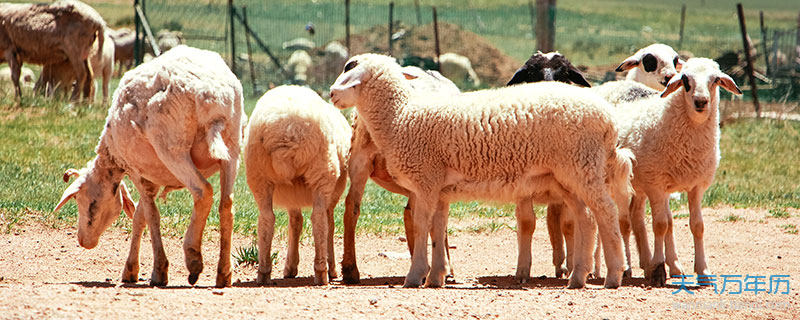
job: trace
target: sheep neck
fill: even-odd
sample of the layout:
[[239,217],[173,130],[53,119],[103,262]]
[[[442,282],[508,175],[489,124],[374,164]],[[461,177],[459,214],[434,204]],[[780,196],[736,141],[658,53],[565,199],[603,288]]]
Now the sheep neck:
[[362,97],[370,97],[364,101],[360,101],[357,107],[359,115],[362,118],[368,132],[379,149],[384,149],[393,138],[397,121],[402,115],[404,109],[407,105],[411,97],[409,87],[397,84],[406,80],[394,78],[385,72],[380,74],[364,85]]
[[97,155],[91,162],[90,174],[98,174],[105,175],[110,178],[112,182],[117,183],[124,177],[125,170],[122,168],[111,154],[105,141],[105,136],[104,134],[95,151]]

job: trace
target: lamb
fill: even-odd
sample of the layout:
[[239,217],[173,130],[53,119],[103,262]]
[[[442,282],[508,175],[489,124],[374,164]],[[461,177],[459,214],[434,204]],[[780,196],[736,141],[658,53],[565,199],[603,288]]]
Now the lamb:
[[107,30],[114,42],[114,61],[119,64],[118,75],[125,71],[129,70],[132,66],[134,59],[135,33],[131,30],[127,28],[122,28],[115,30]]
[[325,83],[330,83],[336,78],[343,67],[349,56],[347,48],[337,41],[332,41],[327,44],[322,52],[322,60],[317,67],[321,72],[322,81]]
[[506,85],[508,86],[521,83],[528,83],[542,81],[557,81],[574,84],[584,87],[592,87],[589,83],[578,69],[574,67],[568,59],[558,52],[541,53],[541,51],[537,51],[516,71],[512,78]]
[[[529,84],[444,97],[414,94],[399,65],[390,57],[366,53],[352,58],[331,88],[331,99],[338,108],[356,107],[373,141],[385,158],[388,171],[399,185],[411,191],[414,197],[414,226],[423,232],[416,232],[412,265],[404,283],[405,287],[419,287],[427,273],[426,287],[442,286],[445,272],[444,241],[449,203],[453,199],[477,198],[498,201],[513,201],[517,203],[519,255],[516,278],[524,281],[530,277],[531,241],[535,220],[532,210],[532,202],[565,201],[576,215],[579,238],[574,270],[569,282],[570,288],[583,287],[588,273],[594,232],[593,220],[586,213],[584,203],[594,212],[603,241],[608,269],[605,287],[619,287],[623,270],[621,242],[614,201],[607,189],[626,190],[632,158],[625,149],[616,149],[617,134],[605,101],[583,89],[553,82]],[[433,264],[428,274],[427,239],[429,229],[432,237]]]
[[[360,213],[361,201],[368,177],[385,189],[409,198],[403,214],[405,232],[409,251],[413,256],[414,244],[414,222],[411,215],[411,192],[399,185],[388,172],[386,166],[386,160],[377,148],[361,118],[353,111],[353,137],[351,146],[349,170],[348,175],[351,182],[345,201],[344,224],[344,250],[342,264],[342,276],[345,283],[359,283],[360,275],[356,262],[355,243],[355,229]],[[409,83],[416,92],[444,95],[453,95],[461,93],[456,85],[436,71],[426,71],[414,66],[405,66],[403,72],[416,78]],[[446,242],[447,255],[449,261],[449,247]],[[452,266],[448,264],[450,276],[452,274]]]
[[723,73],[715,61],[704,58],[691,58],[685,62],[680,73],[671,79],[661,96],[667,99],[652,98],[621,105],[615,111],[620,132],[620,144],[632,150],[636,158],[632,183],[636,193],[632,200],[630,215],[640,252],[649,253],[647,238],[644,229],[644,206],[646,199],[650,200],[655,241],[654,254],[647,269],[647,276],[654,285],[663,286],[666,279],[664,261],[669,265],[671,275],[684,274],[677,260],[672,233],[672,216],[669,210],[668,200],[670,191],[688,191],[691,230],[694,237],[695,253],[695,272],[699,275],[709,275],[703,244],[703,224],[701,208],[703,193],[712,183],[720,157],[719,140],[719,87],[732,93],[741,94],[740,90],[731,77]]
[[79,90],[83,90],[84,96],[88,96],[91,86],[92,71],[89,67],[88,58],[93,42],[98,39],[98,48],[103,48],[105,22],[99,14],[89,6],[76,0],[63,0],[50,4],[18,4],[0,3],[0,62],[8,61],[17,100],[22,96],[19,84],[20,68],[24,62],[45,65],[68,61],[72,67],[76,76],[78,85],[74,89],[70,100],[79,101]]
[[[102,76],[102,87],[103,99],[102,104],[106,105],[108,102],[109,87],[114,65],[115,45],[107,30],[104,37],[102,52],[93,46],[89,58],[93,77],[98,77]],[[45,90],[48,95],[52,95],[54,91],[59,90],[65,91],[76,79],[75,75],[68,62],[58,63],[60,64],[45,65],[42,70],[42,75],[37,82],[35,90]],[[89,104],[94,103],[95,93],[94,85],[92,85],[89,95]],[[92,78],[90,83],[94,84],[94,79]]]
[[346,119],[338,110],[323,100],[312,89],[296,86],[279,86],[265,93],[258,101],[248,124],[245,146],[245,161],[247,169],[247,182],[254,196],[260,212],[258,226],[259,264],[257,282],[263,285],[270,280],[272,263],[270,254],[275,222],[273,204],[287,208],[289,216],[289,241],[284,277],[288,278],[297,276],[299,239],[302,226],[302,207],[313,206],[311,218],[315,248],[314,269],[314,284],[323,285],[337,276],[333,248],[333,211],[346,185],[348,160],[352,131]]
[[[232,226],[233,187],[237,171],[244,115],[242,86],[217,53],[184,46],[180,46],[126,73],[115,91],[104,129],[96,149],[97,156],[81,170],[68,169],[64,180],[72,176],[78,177],[64,192],[54,211],[57,211],[73,197],[77,201],[79,214],[78,243],[88,250],[96,246],[102,233],[118,217],[121,206],[133,220],[130,251],[122,276],[122,282],[136,282],[138,278],[140,241],[146,222],[149,227],[153,249],[154,265],[149,285],[162,286],[167,284],[168,263],[161,241],[158,210],[154,200],[162,186],[167,190],[187,188],[194,199],[194,207],[183,245],[186,265],[189,271],[188,283],[194,285],[203,269],[201,242],[207,218],[214,200],[212,185],[205,179],[219,171],[221,190],[219,211],[220,221],[220,254],[215,286],[222,287],[231,285],[230,255]],[[131,179],[140,193],[139,205],[133,204],[122,178],[126,175]]]
[[463,87],[480,87],[481,81],[474,70],[470,61],[467,57],[454,53],[444,53],[439,58],[439,63],[441,74]]
[[638,50],[634,55],[627,58],[617,67],[615,71],[620,72],[629,70],[626,79],[642,83],[651,88],[658,90],[663,90],[672,77],[679,71],[683,62],[676,51],[668,45],[656,43]]
[[162,54],[167,51],[173,48],[185,43],[185,40],[182,32],[178,31],[174,31],[163,29],[157,33],[156,38],[157,44]]
[[307,72],[312,63],[311,57],[306,51],[302,50],[295,50],[291,55],[286,65],[291,77],[292,84],[304,84],[308,79]]

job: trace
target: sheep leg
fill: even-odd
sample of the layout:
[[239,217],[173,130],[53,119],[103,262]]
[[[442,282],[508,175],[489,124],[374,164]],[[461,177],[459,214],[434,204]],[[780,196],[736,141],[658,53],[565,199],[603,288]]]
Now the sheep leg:
[[616,206],[618,209],[618,215],[620,230],[622,237],[625,253],[625,263],[624,267],[623,278],[631,278],[632,276],[630,241],[631,228],[630,205],[630,198],[627,190],[616,190],[613,195]]
[[231,262],[230,258],[232,230],[233,230],[233,190],[237,173],[238,161],[234,160],[221,162],[220,179],[220,197],[219,212],[220,234],[220,253],[216,278],[216,287],[227,287],[231,285]]
[[5,51],[4,56],[5,60],[8,62],[11,73],[11,81],[14,86],[15,94],[15,99],[19,102],[21,98],[21,88],[19,82],[22,64],[21,62],[17,60],[17,57],[12,48]]
[[160,216],[154,200],[160,188],[145,179],[139,178],[133,181],[140,193],[140,200],[137,207],[137,212],[141,209],[145,220],[150,231],[154,260],[153,270],[151,275],[150,286],[166,286],[168,282],[168,261],[163,246],[160,230]]
[[315,190],[313,193],[313,207],[311,217],[312,232],[314,240],[315,255],[314,260],[314,285],[328,285],[328,248],[327,244],[329,230],[328,217],[328,207],[330,202],[329,197],[334,192],[323,190]]
[[256,180],[251,178],[249,170],[248,172],[248,184],[253,194],[259,209],[258,226],[257,232],[258,239],[257,243],[258,249],[258,259],[257,284],[264,285],[270,281],[272,268],[271,249],[274,234],[275,216],[273,209],[273,196],[274,186],[264,180]]
[[647,192],[650,202],[653,221],[654,245],[654,250],[652,259],[649,265],[648,277],[653,286],[663,287],[666,282],[666,277],[664,249],[665,236],[669,220],[668,200],[667,195],[662,192]]
[[83,62],[84,74],[84,78],[80,81],[76,83],[82,84],[83,92],[83,98],[87,99],[87,102],[91,104],[94,102],[94,88],[93,73],[91,68],[89,59],[87,59]]
[[287,255],[286,262],[283,273],[284,278],[295,278],[298,272],[299,256],[299,242],[303,226],[303,218],[301,209],[297,208],[287,209],[289,218],[288,225],[288,232]]
[[349,175],[351,183],[345,200],[344,223],[344,243],[342,265],[342,282],[350,284],[360,283],[360,276],[356,261],[355,242],[355,231],[360,213],[360,204],[369,174],[372,171],[371,162],[366,159],[358,153],[354,152],[354,156],[350,160]]
[[640,268],[646,271],[650,270],[649,265],[652,256],[650,249],[645,221],[645,208],[647,197],[644,195],[634,195],[631,201],[630,206],[629,214],[631,218],[631,222],[635,240],[636,240],[639,257],[639,264]]
[[518,259],[515,279],[521,283],[527,283],[530,279],[530,271],[532,258],[531,253],[532,236],[535,229],[535,217],[532,208],[532,198],[524,198],[516,203],[515,211],[517,222]]
[[429,231],[429,220],[432,216],[431,212],[437,202],[438,196],[438,192],[434,193],[430,192],[415,192],[413,217],[415,229],[415,240],[411,266],[404,283],[404,287],[409,288],[415,288],[421,286],[423,279],[427,275],[429,268],[427,254],[427,243]]
[[103,98],[102,102],[103,106],[108,105],[109,84],[113,70],[113,61],[110,65],[106,65],[104,68],[103,73],[102,88]]
[[[75,102],[80,101],[80,92],[84,87],[84,82],[86,78],[86,67],[88,67],[88,59],[81,60],[76,57],[69,57],[69,61],[73,69],[75,76],[76,80],[76,84],[73,88],[73,91],[70,97],[70,101]],[[88,95],[88,92],[85,93]]]
[[698,276],[711,274],[708,270],[704,249],[704,242],[703,238],[704,234],[704,224],[701,209],[702,196],[706,188],[696,187],[688,192],[689,207],[690,213],[690,227],[694,239],[695,259],[694,270]]
[[131,283],[135,283],[138,281],[139,267],[139,256],[141,240],[146,223],[145,218],[146,213],[144,205],[137,206],[133,216],[131,236],[130,249],[122,275],[122,282]]
[[[574,262],[573,257],[575,248],[574,243],[575,232],[574,219],[572,215],[568,211],[566,215],[563,211],[565,207],[562,205],[562,212],[560,213],[559,226],[563,233],[564,237],[564,241],[566,249],[566,273],[562,274],[568,278],[574,267]],[[567,210],[571,210],[568,207]]]
[[548,233],[551,245],[553,249],[552,262],[555,268],[555,277],[560,278],[568,273],[567,269],[563,267],[565,257],[564,248],[564,237],[560,226],[561,212],[563,209],[563,204],[549,204],[547,208],[547,213],[546,218]]
[[602,184],[592,188],[594,191],[585,195],[597,195],[594,197],[586,197],[588,206],[593,213],[596,220],[598,229],[602,242],[607,270],[604,285],[605,288],[618,288],[621,284],[622,274],[625,268],[618,214],[616,206],[611,196],[605,190]]
[[328,275],[329,279],[334,279],[338,277],[336,270],[336,265],[334,247],[334,235],[335,231],[334,214],[334,210],[337,203],[338,197],[335,198],[337,199],[331,202],[326,211],[327,215],[328,228],[327,237],[327,251],[328,271]]
[[[570,255],[573,263],[568,283],[568,288],[583,288],[590,270],[590,264],[592,260],[592,250],[594,246],[596,227],[594,220],[589,214],[584,203],[571,195],[564,199],[568,207],[568,211],[573,217],[573,228],[576,229],[574,233],[571,242],[568,237],[568,263]],[[572,248],[569,248],[569,243],[572,243]]]
[[446,237],[447,223],[449,211],[449,203],[440,200],[437,204],[437,208],[434,214],[431,227],[432,257],[431,269],[425,283],[425,287],[440,287],[444,285],[447,270],[446,245]]
[[672,215],[667,202],[666,210],[667,224],[667,228],[664,240],[665,242],[665,257],[666,263],[669,267],[669,271],[670,277],[674,277],[678,275],[684,275],[683,270],[678,260],[673,231],[674,224]]
[[404,225],[404,229],[406,240],[410,255],[413,255],[414,249],[414,231],[415,233],[414,222],[412,212],[412,195],[408,198],[406,206],[404,208],[403,217]]
[[593,272],[589,274],[589,278],[601,279],[602,255],[602,240],[598,231],[596,238],[595,247],[593,256],[594,266]]

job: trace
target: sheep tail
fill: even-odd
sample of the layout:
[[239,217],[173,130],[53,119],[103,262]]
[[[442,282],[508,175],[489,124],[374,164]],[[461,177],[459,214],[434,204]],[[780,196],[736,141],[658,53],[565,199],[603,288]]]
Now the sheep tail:
[[225,127],[223,121],[214,121],[208,130],[207,137],[207,142],[209,146],[209,151],[212,157],[216,159],[223,160],[230,160],[229,150],[224,141],[221,134]]
[[105,26],[101,25],[99,25],[96,31],[98,47],[98,51],[97,51],[102,57],[104,42],[105,41],[104,32]]
[[633,166],[635,162],[635,157],[632,151],[628,148],[618,147],[609,164],[608,172],[609,176],[608,181],[615,193],[620,193],[620,196],[629,196],[633,194],[633,188],[631,182],[633,175]]

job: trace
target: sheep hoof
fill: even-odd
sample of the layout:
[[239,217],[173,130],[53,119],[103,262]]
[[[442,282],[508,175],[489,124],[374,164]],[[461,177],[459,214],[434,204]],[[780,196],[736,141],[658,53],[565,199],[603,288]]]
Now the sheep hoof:
[[328,285],[329,281],[327,275],[327,271],[325,271],[319,272],[315,271],[314,281],[314,285],[320,286],[323,285]]
[[149,285],[155,287],[159,287],[166,286],[168,282],[167,275],[166,273],[160,274],[155,271],[151,274],[151,277]]
[[226,275],[226,273],[219,272],[217,273],[216,282],[216,287],[220,288],[229,287],[231,286],[231,274],[229,271]]
[[190,273],[188,277],[188,281],[190,285],[195,285],[199,278],[199,273]]
[[619,280],[613,280],[609,278],[611,277],[607,277],[604,283],[604,288],[611,289],[615,289],[621,286],[621,281]]
[[594,274],[596,273],[591,272],[587,274],[587,280],[590,279],[598,279],[598,277]]
[[127,283],[136,283],[138,280],[138,274],[139,270],[138,265],[135,265],[126,263],[125,270],[123,271],[122,278],[122,282]]
[[626,279],[632,278],[632,269],[629,268],[623,272],[623,278],[627,278]]
[[419,288],[421,285],[421,281],[420,283],[412,282],[407,279],[406,279],[403,286],[405,288]]
[[571,279],[570,279],[567,286],[567,289],[577,289],[584,288],[586,284],[578,281],[574,281]]
[[294,278],[296,277],[298,272],[296,268],[285,268],[283,273],[283,277],[288,279],[290,278]]
[[666,272],[665,263],[662,262],[654,267],[650,275],[650,282],[651,286],[658,287],[664,287],[666,283]]
[[440,276],[433,276],[429,275],[426,279],[425,283],[425,287],[428,288],[439,288],[443,286],[445,282],[445,279],[444,275]]
[[351,265],[346,265],[342,264],[342,281],[346,284],[356,284],[360,283],[360,276],[358,268],[355,264]]
[[334,279],[338,278],[338,275],[335,269],[335,267],[328,269],[328,275],[329,279]]
[[187,268],[190,274],[189,279],[189,283],[193,285],[196,282],[199,275],[203,270],[203,260],[200,251],[190,248],[187,249],[185,249],[185,260]]
[[569,275],[569,271],[565,267],[561,266],[557,266],[555,269],[555,277],[559,279],[563,277],[565,277]]
[[270,284],[271,277],[270,273],[264,272],[265,273],[259,272],[257,274],[257,278],[256,282],[257,284],[262,286],[265,285]]

